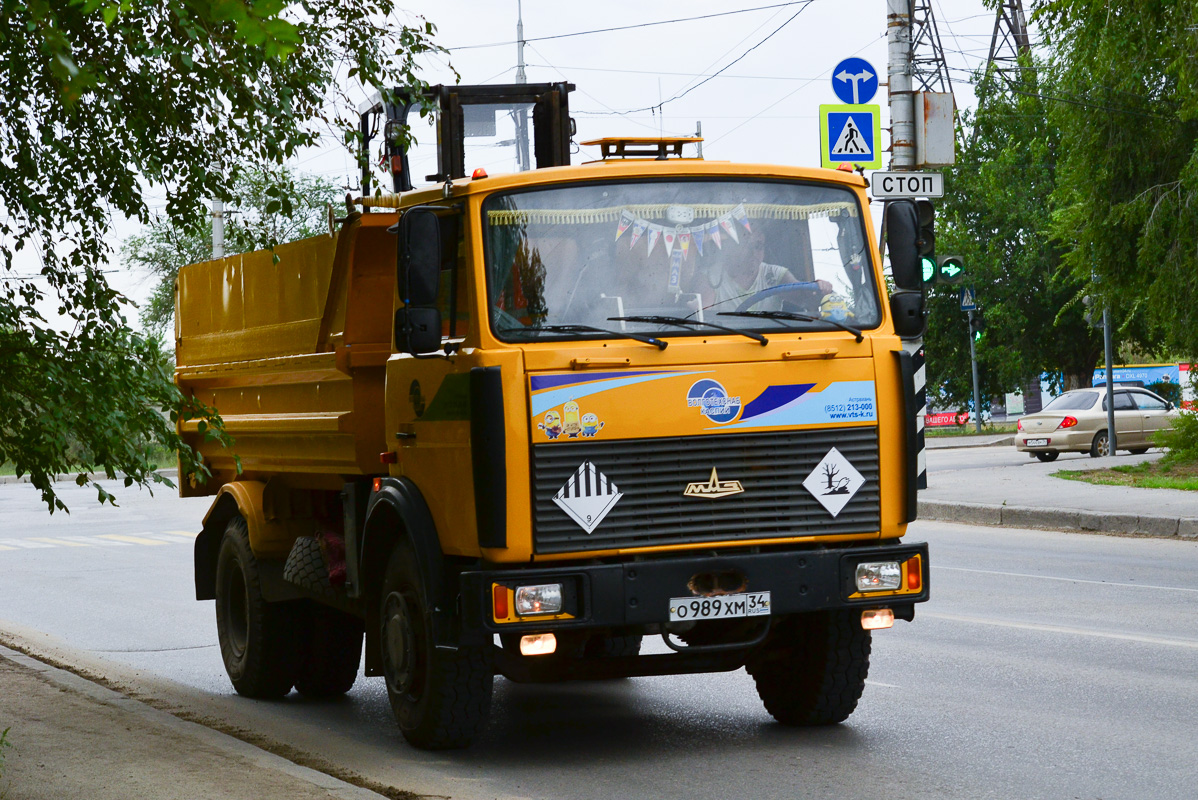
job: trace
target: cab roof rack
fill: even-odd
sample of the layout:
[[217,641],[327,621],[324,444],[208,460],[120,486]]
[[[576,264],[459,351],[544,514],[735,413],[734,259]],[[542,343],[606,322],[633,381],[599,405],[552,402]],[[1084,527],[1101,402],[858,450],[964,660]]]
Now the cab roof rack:
[[682,158],[682,149],[684,144],[696,144],[703,141],[703,137],[609,137],[582,142],[583,146],[600,146],[602,155],[601,160],[612,158],[650,158],[656,160],[667,160],[671,155],[676,158]]
[[439,181],[465,178],[465,138],[469,135],[466,106],[489,106],[508,109],[518,106],[532,105],[533,151],[536,169],[570,164],[570,139],[575,128],[569,114],[568,95],[575,87],[570,82],[545,83],[484,85],[439,85],[431,87],[421,97],[413,96],[400,89],[391,90],[386,99],[379,91],[359,107],[362,172],[362,197],[369,197],[371,193],[370,159],[366,155],[379,118],[383,117],[384,157],[396,193],[411,190],[413,186],[408,169],[408,155],[400,134],[407,125],[408,113],[423,102],[433,106],[438,116],[438,173],[427,179]]

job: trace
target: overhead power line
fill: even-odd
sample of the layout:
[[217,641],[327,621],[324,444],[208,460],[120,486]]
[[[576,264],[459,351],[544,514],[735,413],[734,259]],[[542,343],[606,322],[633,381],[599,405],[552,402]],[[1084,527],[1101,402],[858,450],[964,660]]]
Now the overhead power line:
[[807,9],[815,0],[804,0],[800,9],[774,30],[742,53],[723,67],[697,83],[667,99],[653,105],[621,112],[612,112],[621,115],[626,115],[655,109],[660,112],[665,105],[680,99],[711,80],[717,77],[743,59],[778,33]]
[[[803,4],[808,4],[814,0],[794,0],[794,1],[758,7],[730,11],[685,18],[680,18],[616,27],[575,32],[548,36],[522,39],[526,43],[620,31],[671,24],[709,19]],[[516,44],[516,40],[445,48],[451,52],[462,50],[507,46]]]

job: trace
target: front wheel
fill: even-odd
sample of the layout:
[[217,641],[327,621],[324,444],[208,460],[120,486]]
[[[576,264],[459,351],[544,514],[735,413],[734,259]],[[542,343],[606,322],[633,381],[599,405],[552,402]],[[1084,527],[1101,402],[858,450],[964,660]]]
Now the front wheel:
[[487,647],[458,645],[454,650],[434,648],[427,595],[414,552],[410,545],[401,542],[392,552],[386,571],[380,598],[380,638],[388,697],[401,732],[409,743],[421,749],[448,749],[468,746],[482,727],[489,712],[493,682],[493,669]]
[[766,640],[749,658],[746,667],[768,712],[780,723],[797,726],[829,725],[844,721],[854,710],[863,691],[868,670],[871,647],[871,633],[861,628],[859,611],[827,611],[796,615],[777,624]]
[[294,604],[267,602],[262,595],[258,564],[250,548],[247,523],[243,517],[235,516],[228,524],[218,552],[216,571],[216,613],[219,644],[226,671],[236,691],[243,696],[262,699],[278,698],[287,694],[294,684],[296,664]]
[[1058,452],[1053,451],[1051,452],[1036,452],[1035,457],[1040,461],[1046,463],[1051,462],[1056,460],[1059,454]]
[[1097,433],[1092,442],[1090,453],[1091,457],[1096,458],[1111,455],[1110,448],[1110,442],[1108,432],[1104,430]]

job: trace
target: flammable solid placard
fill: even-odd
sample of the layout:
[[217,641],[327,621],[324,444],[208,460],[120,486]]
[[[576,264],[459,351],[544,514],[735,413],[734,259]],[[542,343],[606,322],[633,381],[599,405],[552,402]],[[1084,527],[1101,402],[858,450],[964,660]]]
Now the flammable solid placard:
[[874,169],[881,167],[881,144],[880,105],[820,105],[821,163],[823,167],[834,168],[844,163]]

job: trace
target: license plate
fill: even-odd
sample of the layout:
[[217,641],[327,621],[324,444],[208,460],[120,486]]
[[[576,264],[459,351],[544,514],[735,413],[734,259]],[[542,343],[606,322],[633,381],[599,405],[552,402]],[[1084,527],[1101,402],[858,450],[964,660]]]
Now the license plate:
[[1040,446],[1046,446],[1050,441],[1046,438],[1039,438],[1037,439],[1027,439],[1025,442],[1025,446],[1033,447]]
[[708,620],[765,615],[770,615],[770,591],[724,595],[708,598],[698,597],[671,598],[670,603],[670,621]]

